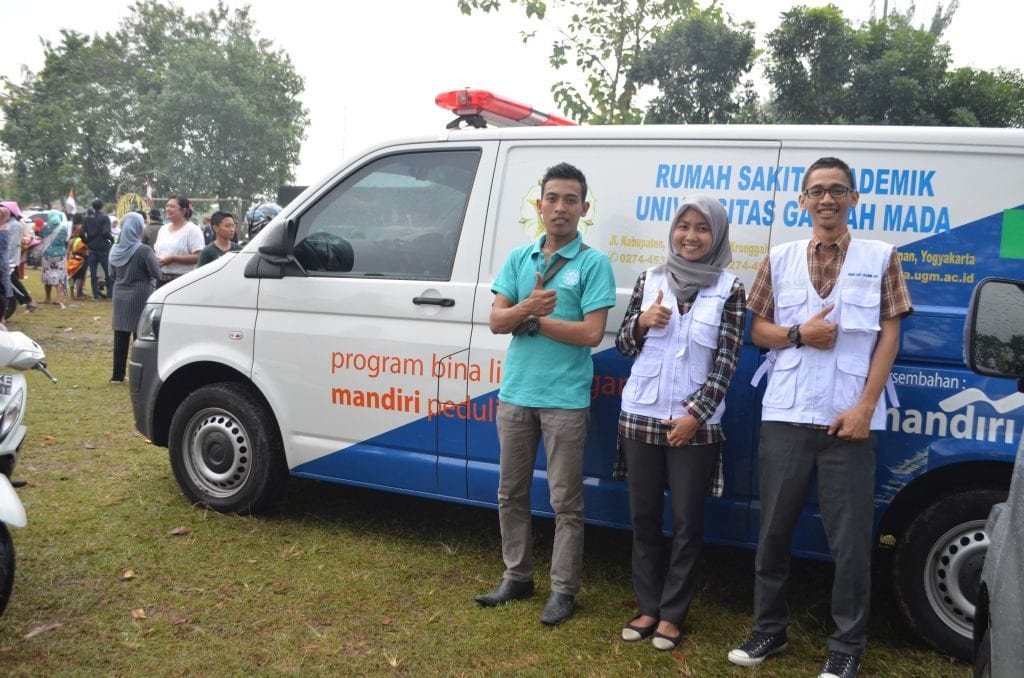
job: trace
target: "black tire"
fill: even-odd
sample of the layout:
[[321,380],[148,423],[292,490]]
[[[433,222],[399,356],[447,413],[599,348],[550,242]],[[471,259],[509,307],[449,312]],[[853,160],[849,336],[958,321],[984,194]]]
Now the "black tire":
[[261,395],[253,388],[245,384],[225,382],[206,386],[191,393],[180,405],[172,418],[169,441],[169,458],[175,477],[185,496],[193,502],[224,513],[261,513],[266,511],[280,498],[287,481],[288,471],[279,434],[272,415]]
[[975,678],[991,678],[992,674],[991,657],[991,642],[990,629],[987,629],[981,639],[978,645],[977,652],[974,658],[973,667],[973,674]]
[[10,533],[5,524],[0,523],[0,615],[2,615],[6,607],[13,589],[15,573],[15,554],[13,542],[11,538]]
[[1006,500],[1006,492],[991,488],[974,488],[944,497],[929,506],[914,519],[897,544],[893,569],[894,592],[902,614],[915,634],[936,649],[970,663],[973,652],[973,625],[980,583],[980,575],[989,540],[983,529],[992,505]]

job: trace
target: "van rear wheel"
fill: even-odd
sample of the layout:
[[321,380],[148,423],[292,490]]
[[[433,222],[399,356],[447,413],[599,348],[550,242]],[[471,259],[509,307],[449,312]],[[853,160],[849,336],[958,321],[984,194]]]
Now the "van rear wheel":
[[288,474],[279,433],[270,410],[259,393],[249,385],[226,382],[203,387],[190,394],[179,406],[172,419],[168,446],[171,466],[177,481],[183,492],[192,502],[226,513],[260,513],[270,508],[282,494]]
[[989,542],[984,526],[992,505],[1006,500],[1006,492],[991,488],[976,488],[947,496],[934,503],[916,517],[902,536],[897,546],[894,561],[894,592],[901,611],[911,629],[920,637],[937,649],[966,661],[971,660],[973,626],[980,583],[980,574]]

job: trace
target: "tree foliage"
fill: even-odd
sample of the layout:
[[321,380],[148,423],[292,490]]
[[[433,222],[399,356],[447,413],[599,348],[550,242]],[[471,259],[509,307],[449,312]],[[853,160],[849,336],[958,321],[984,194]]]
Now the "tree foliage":
[[[634,123],[642,121],[643,111],[634,103],[638,85],[629,77],[629,70],[642,52],[653,43],[657,34],[681,18],[694,5],[693,0],[550,0],[550,5],[540,0],[507,0],[507,4],[522,6],[528,17],[544,20],[549,13],[567,17],[567,22],[555,28],[559,36],[552,44],[548,62],[558,71],[571,63],[583,74],[584,81],[581,85],[565,79],[554,82],[552,89],[556,103],[576,121],[594,124]],[[485,12],[497,10],[501,5],[500,0],[458,0],[459,9],[466,15],[478,10]],[[524,34],[525,41],[534,39],[536,32]]]
[[848,95],[855,63],[857,44],[854,29],[838,8],[829,5],[824,7],[810,8],[799,6],[783,13],[781,25],[767,35],[768,53],[766,75],[775,92],[772,103],[778,122],[793,123],[829,123],[846,121]]
[[645,123],[726,123],[735,119],[740,111],[743,93],[738,91],[741,78],[751,70],[757,53],[755,49],[754,25],[749,22],[736,26],[714,5],[704,10],[694,9],[683,19],[674,23],[655,37],[654,43],[639,55],[630,73],[632,80],[639,85],[655,85],[662,93],[654,98],[647,110]]
[[223,5],[190,17],[179,6],[146,0],[133,5],[115,33],[91,38],[65,30],[58,46],[47,45],[45,67],[20,86],[6,81],[5,123],[0,140],[12,153],[19,198],[44,204],[74,188],[79,196],[95,195],[112,199],[118,185],[141,181],[140,175],[154,173],[160,193],[180,192],[224,200],[269,195],[292,178],[308,113],[297,99],[304,87],[288,56],[259,35],[246,8],[232,11]]
[[[938,2],[929,22],[914,27],[915,4],[854,26],[835,5],[813,7],[797,4],[783,14],[779,25],[768,34],[763,54],[754,48],[752,23],[734,23],[723,15],[715,0],[702,10],[691,0],[456,0],[462,13],[490,12],[511,4],[520,7],[528,18],[553,25],[559,36],[553,42],[549,60],[556,71],[573,65],[582,75],[582,84],[562,77],[551,86],[560,108],[579,122],[600,123],[652,122],[871,124],[1023,126],[1024,122],[1024,78],[1019,71],[949,70],[950,49],[941,36],[953,21],[960,0]],[[764,102],[751,81],[740,82],[760,57],[772,92]],[[536,30],[525,35],[527,41],[537,38]],[[645,111],[637,101],[650,98]]]

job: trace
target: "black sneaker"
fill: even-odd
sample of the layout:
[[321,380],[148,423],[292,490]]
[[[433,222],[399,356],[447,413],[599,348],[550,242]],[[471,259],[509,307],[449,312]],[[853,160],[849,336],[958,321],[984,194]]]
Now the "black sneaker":
[[760,664],[769,656],[783,651],[788,646],[785,631],[775,634],[757,631],[753,631],[749,637],[735,648],[728,653],[728,660],[732,663],[743,666],[754,666]]
[[836,651],[831,651],[827,658],[820,674],[818,678],[854,678],[857,674],[859,663],[859,659],[852,655]]

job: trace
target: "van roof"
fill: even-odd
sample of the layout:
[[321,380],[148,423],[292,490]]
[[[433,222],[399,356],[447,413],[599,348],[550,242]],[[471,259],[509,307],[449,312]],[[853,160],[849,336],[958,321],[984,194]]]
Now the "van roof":
[[743,141],[784,141],[798,146],[801,142],[813,142],[817,145],[830,145],[840,148],[849,142],[907,145],[905,144],[993,146],[1024,147],[1024,130],[1015,128],[913,127],[889,126],[825,125],[586,125],[571,127],[524,127],[451,130],[443,137],[450,140],[487,139],[521,140],[542,139],[574,139],[646,141],[662,141],[668,139]]

